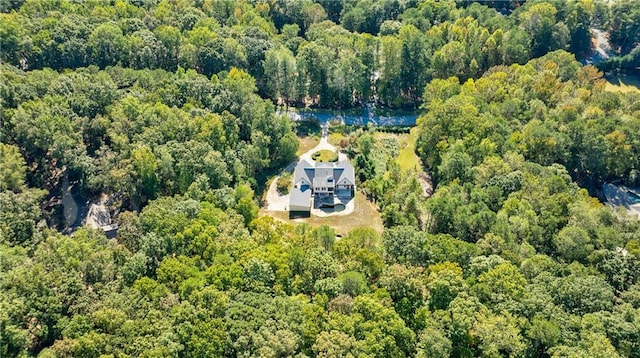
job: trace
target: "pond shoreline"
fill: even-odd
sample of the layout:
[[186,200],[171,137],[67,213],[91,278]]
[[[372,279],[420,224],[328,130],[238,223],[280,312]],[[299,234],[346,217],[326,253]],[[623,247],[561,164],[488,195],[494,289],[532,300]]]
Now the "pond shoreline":
[[315,120],[322,124],[336,120],[345,125],[360,126],[374,125],[379,126],[394,126],[411,127],[416,125],[417,118],[420,116],[420,111],[413,111],[385,109],[370,107],[365,107],[345,110],[315,109],[288,107],[286,111],[280,108],[277,111],[278,114],[286,115],[293,121]]

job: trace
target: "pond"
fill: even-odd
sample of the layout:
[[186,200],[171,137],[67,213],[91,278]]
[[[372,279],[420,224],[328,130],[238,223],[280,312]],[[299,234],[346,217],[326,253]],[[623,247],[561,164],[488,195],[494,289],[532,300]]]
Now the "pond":
[[338,120],[347,125],[359,125],[364,126],[370,124],[384,126],[415,126],[416,121],[420,114],[418,111],[407,111],[383,109],[379,109],[369,106],[358,109],[343,110],[311,109],[300,109],[290,110],[285,113],[294,120],[316,120],[322,124],[332,120]]

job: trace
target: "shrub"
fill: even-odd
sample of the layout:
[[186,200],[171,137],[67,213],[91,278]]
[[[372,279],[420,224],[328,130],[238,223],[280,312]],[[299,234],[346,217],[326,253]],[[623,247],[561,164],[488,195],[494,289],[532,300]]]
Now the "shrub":
[[322,150],[312,154],[312,158],[314,161],[325,162],[337,162],[338,160],[338,151]]
[[276,184],[278,193],[282,195],[286,195],[290,192],[291,182],[291,174],[287,173],[279,177]]

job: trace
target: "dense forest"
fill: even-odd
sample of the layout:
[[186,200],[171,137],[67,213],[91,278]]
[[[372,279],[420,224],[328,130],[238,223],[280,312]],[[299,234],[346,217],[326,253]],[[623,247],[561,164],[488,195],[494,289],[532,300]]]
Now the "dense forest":
[[[0,2],[0,357],[604,357],[640,357],[640,221],[622,209],[602,204],[599,186],[609,181],[640,188],[640,92],[607,92],[603,72],[633,73],[640,67],[640,3],[636,1],[574,0],[459,1],[411,0],[128,0],[12,0]],[[385,230],[362,227],[341,235],[329,225],[292,224],[260,213],[259,200],[269,178],[295,160],[304,130],[276,107],[353,108],[367,103],[392,108],[419,108],[421,115],[412,131],[422,167],[403,168],[397,163],[402,148],[393,135],[380,136],[380,128],[335,126],[342,137],[339,145],[355,166],[359,191],[378,206]],[[62,203],[69,194],[93,202],[104,199],[118,225],[117,237],[108,239],[102,231],[76,226]],[[593,51],[593,29],[607,33],[612,55],[594,66],[584,64]],[[418,172],[429,171],[435,191],[425,194]]]
[[393,107],[414,107],[420,105],[423,88],[431,79],[455,76],[464,79],[478,77],[492,66],[519,63],[557,49],[566,49],[579,56],[587,55],[591,46],[590,27],[607,29],[613,51],[619,55],[602,66],[635,69],[640,63],[637,41],[640,35],[639,12],[636,1],[618,1],[607,7],[604,1],[487,1],[488,5],[497,6],[501,11],[469,1],[366,0],[354,1],[269,0],[240,2],[232,0],[202,1],[78,1],[5,1],[0,24],[0,60],[24,70],[48,68],[58,71],[95,65],[99,67],[120,66],[135,69],[161,69],[174,73],[180,68],[196,70],[208,77],[234,67],[244,70],[254,77],[260,94],[282,103],[313,104],[328,107],[347,107],[371,100]]

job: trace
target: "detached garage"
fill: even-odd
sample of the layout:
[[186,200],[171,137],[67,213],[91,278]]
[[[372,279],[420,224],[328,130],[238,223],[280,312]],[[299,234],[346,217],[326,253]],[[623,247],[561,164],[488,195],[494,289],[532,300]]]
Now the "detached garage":
[[290,217],[306,217],[310,216],[311,204],[311,189],[307,187],[304,191],[296,187],[293,187],[290,192]]

